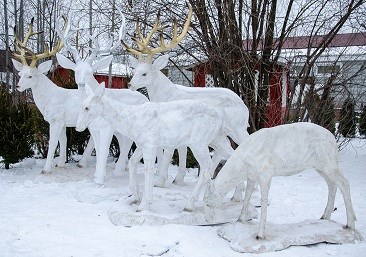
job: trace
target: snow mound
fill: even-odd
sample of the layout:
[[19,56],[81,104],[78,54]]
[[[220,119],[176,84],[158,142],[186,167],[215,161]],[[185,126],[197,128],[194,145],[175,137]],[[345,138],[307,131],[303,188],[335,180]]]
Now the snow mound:
[[[166,194],[166,197],[159,196],[160,207],[155,206],[151,211],[147,211],[137,212],[137,205],[132,201],[128,201],[128,200],[121,204],[119,203],[110,209],[108,215],[111,222],[117,226],[126,226],[126,227],[143,225],[158,226],[170,224],[191,225],[208,225],[225,223],[235,221],[238,219],[242,208],[242,202],[225,202],[216,212],[214,220],[207,221],[205,217],[203,202],[202,201],[198,203],[195,211],[191,212],[183,211],[186,201],[185,197],[178,197],[180,196],[171,197],[171,194]],[[251,217],[255,218],[258,213],[254,207],[251,211]]]
[[292,246],[300,246],[311,245],[319,243],[345,244],[352,243],[363,240],[362,236],[357,230],[351,229],[343,229],[342,225],[336,222],[329,220],[309,220],[309,219],[302,222],[289,224],[282,224],[266,223],[265,240],[256,239],[259,225],[259,221],[251,221],[243,223],[237,222],[223,225],[217,232],[220,236],[230,242],[231,248],[235,251],[243,253],[257,253],[272,252],[282,250]]

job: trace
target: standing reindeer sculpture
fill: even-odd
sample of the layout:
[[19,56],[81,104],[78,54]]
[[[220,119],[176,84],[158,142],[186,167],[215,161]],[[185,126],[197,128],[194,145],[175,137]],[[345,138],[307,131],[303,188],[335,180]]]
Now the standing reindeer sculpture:
[[[137,36],[134,40],[137,46],[137,50],[132,48],[122,41],[122,43],[129,52],[139,57],[138,60],[131,56],[130,60],[132,67],[134,67],[134,74],[130,82],[130,90],[136,90],[139,88],[146,87],[151,101],[156,102],[168,102],[187,99],[203,101],[210,105],[220,108],[223,112],[223,117],[226,130],[225,132],[235,143],[240,144],[248,135],[247,129],[248,125],[249,113],[248,109],[241,99],[233,91],[223,88],[193,88],[175,84],[168,79],[161,71],[167,64],[169,57],[167,54],[157,58],[153,64],[152,59],[154,55],[171,49],[180,43],[188,31],[192,14],[192,8],[189,4],[189,13],[181,33],[178,36],[177,25],[176,21],[173,26],[173,37],[168,45],[166,45],[161,35],[159,47],[149,49],[148,44],[153,34],[158,31],[162,34],[162,29],[159,23],[159,16],[149,34],[144,38],[138,23],[137,25]],[[179,172],[174,181],[179,182],[183,181],[185,174],[185,166],[179,169]],[[162,175],[158,184],[164,186],[167,175],[168,165],[164,166]],[[178,148],[180,155],[179,159],[185,159],[186,151],[186,147]],[[222,157],[215,153],[214,158],[214,168],[221,161]],[[170,159],[174,151],[165,153],[164,157]],[[241,189],[234,194],[239,197]],[[147,55],[146,60],[143,60],[143,54]],[[165,164],[169,163],[165,161]]]
[[343,175],[339,167],[339,154],[337,145],[333,134],[324,128],[314,124],[308,123],[294,123],[266,129],[262,129],[252,134],[237,148],[221,170],[215,180],[212,180],[205,193],[206,211],[207,219],[212,219],[215,213],[213,207],[221,205],[223,197],[238,184],[247,181],[247,185],[244,199],[243,208],[239,220],[243,222],[249,220],[248,204],[253,191],[255,182],[259,182],[261,193],[261,213],[259,230],[256,238],[263,239],[265,236],[265,228],[267,213],[268,195],[272,177],[277,176],[288,176],[297,174],[308,168],[314,168],[326,182],[328,187],[328,201],[322,219],[330,219],[334,206],[335,198],[337,187],[340,189],[344,200],[347,216],[347,223],[346,227],[354,228],[356,219],[351,200],[349,184],[347,180]]
[[[86,78],[90,79],[94,79],[93,73],[98,69],[106,67],[110,64],[112,57],[111,55],[96,61],[97,57],[104,53],[110,53],[114,51],[119,44],[114,45],[111,39],[108,46],[103,49],[101,49],[98,42],[94,36],[91,36],[92,41],[95,45],[95,47],[91,49],[91,54],[84,59],[81,58],[77,49],[68,42],[71,35],[70,16],[64,33],[61,33],[58,29],[58,34],[62,39],[66,50],[72,54],[75,62],[72,61],[60,54],[56,54],[57,60],[62,67],[73,70],[75,73],[75,80],[81,90],[85,89],[85,86],[92,86],[94,84],[86,85]],[[92,121],[88,128],[95,143],[97,158],[95,178],[95,183],[103,184],[106,171],[106,164],[109,151],[109,146],[111,142],[113,134],[117,137],[120,149],[120,155],[115,168],[115,173],[125,170],[129,151],[133,142],[132,140],[117,132],[103,119]],[[125,89],[106,89],[106,95],[118,101],[131,105],[141,104],[147,102],[148,100],[145,96],[140,93]],[[125,26],[125,20],[123,15],[121,13],[123,20],[119,32],[119,40],[123,37]]]
[[[59,39],[56,46],[51,50],[46,46],[44,53],[36,54],[27,48],[27,43],[30,37],[41,32],[33,32],[33,25],[34,19],[32,19],[29,25],[29,30],[22,42],[14,32],[15,38],[15,44],[17,51],[13,53],[13,56],[22,62],[12,59],[14,66],[19,72],[20,79],[17,86],[17,90],[22,91],[31,88],[35,103],[45,119],[50,125],[50,132],[49,147],[46,162],[42,172],[47,173],[52,170],[52,164],[54,155],[58,142],[60,142],[60,157],[58,162],[58,166],[64,166],[66,159],[66,127],[74,127],[77,119],[79,108],[83,94],[77,90],[64,89],[57,86],[43,74],[48,72],[52,64],[51,60],[39,64],[37,69],[36,65],[39,60],[53,56],[62,48],[62,43]],[[85,152],[84,157],[90,153]],[[29,59],[30,64],[27,63]]]
[[[204,174],[211,172],[212,166],[212,162],[208,146],[212,146],[216,151],[227,158],[232,154],[232,149],[226,135],[221,132],[226,130],[223,121],[223,114],[218,108],[201,101],[185,100],[161,103],[150,102],[140,105],[127,105],[116,101],[105,95],[105,87],[99,86],[95,89],[95,93],[90,94],[83,104],[83,108],[79,115],[76,128],[78,131],[82,131],[95,119],[100,117],[108,121],[115,130],[127,136],[135,141],[137,147],[129,162],[130,189],[135,197],[140,201],[140,196],[136,179],[136,166],[142,156],[144,160],[145,184],[145,190],[140,204],[137,210],[144,210],[148,209],[153,197],[153,177],[155,169],[155,161],[158,149],[162,148],[167,149],[174,149],[183,146],[189,146],[200,165],[202,170],[200,176],[187,205],[185,210],[192,210],[204,181]],[[98,83],[88,76],[88,83],[93,84]]]

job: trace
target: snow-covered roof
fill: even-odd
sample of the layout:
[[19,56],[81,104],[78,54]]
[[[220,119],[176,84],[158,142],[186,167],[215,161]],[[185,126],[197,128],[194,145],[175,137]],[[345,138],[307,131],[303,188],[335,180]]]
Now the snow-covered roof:
[[[112,67],[111,74],[114,76],[119,76],[124,77],[131,76],[132,72],[131,73],[131,69],[128,65],[120,63],[112,63]],[[96,71],[96,74],[103,75],[108,75],[109,73],[109,67],[107,67],[107,68],[99,70]]]

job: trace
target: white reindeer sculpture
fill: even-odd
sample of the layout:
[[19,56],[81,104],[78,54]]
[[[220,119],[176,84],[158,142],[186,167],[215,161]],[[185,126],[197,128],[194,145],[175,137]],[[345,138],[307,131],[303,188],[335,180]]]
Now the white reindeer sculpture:
[[267,212],[268,195],[272,177],[275,176],[288,176],[297,174],[308,168],[314,168],[326,182],[328,187],[328,201],[322,219],[329,219],[334,208],[335,197],[337,186],[343,195],[347,216],[347,223],[346,228],[354,228],[356,219],[351,200],[349,184],[347,180],[343,175],[338,164],[339,155],[337,145],[334,136],[326,129],[317,125],[309,123],[294,123],[260,130],[252,134],[237,148],[221,170],[216,179],[211,181],[205,192],[206,212],[208,220],[212,218],[215,212],[213,207],[220,205],[223,198],[230,190],[240,183],[247,181],[247,185],[244,200],[243,208],[238,221],[246,222],[249,218],[248,205],[255,182],[259,182],[261,193],[261,213],[259,230],[256,238],[263,239],[265,236],[265,228]]
[[[248,109],[239,96],[229,89],[221,88],[197,88],[187,87],[172,83],[161,71],[168,63],[169,56],[165,55],[158,58],[152,64],[152,58],[155,54],[163,52],[173,48],[181,42],[188,30],[192,14],[192,6],[189,4],[189,13],[180,35],[178,35],[176,22],[174,22],[173,29],[173,38],[167,46],[161,36],[160,46],[153,48],[149,48],[148,44],[153,34],[158,31],[162,34],[162,28],[159,24],[159,16],[149,34],[144,38],[138,23],[137,25],[137,36],[134,40],[138,48],[134,49],[130,47],[122,41],[122,43],[129,52],[139,57],[138,60],[131,56],[130,58],[131,66],[135,68],[133,77],[130,82],[130,90],[136,90],[139,88],[146,87],[149,95],[150,101],[157,102],[167,102],[188,99],[204,101],[211,105],[219,108],[223,111],[225,127],[227,128],[226,134],[239,145],[248,135],[247,129],[248,125],[249,113]],[[181,162],[179,172],[174,181],[178,183],[184,180],[185,173],[186,147],[184,146],[178,149],[179,155],[179,160],[184,160],[184,166]],[[160,179],[157,183],[158,186],[164,186],[166,180],[169,162],[165,161],[165,165],[162,169],[162,174]],[[222,157],[214,154],[214,168],[219,163]],[[170,159],[174,151],[168,152],[164,150],[165,153],[164,157]],[[241,195],[241,189],[235,193],[235,199]],[[146,61],[142,60],[143,54],[147,55]]]
[[[36,65],[39,60],[55,55],[62,47],[62,42],[58,41],[56,46],[50,51],[47,46],[44,53],[36,54],[27,48],[27,43],[30,37],[41,32],[33,32],[33,25],[34,19],[30,21],[28,33],[25,36],[22,42],[14,32],[15,40],[15,45],[18,51],[13,53],[13,56],[22,62],[12,59],[14,66],[19,72],[20,79],[17,86],[17,90],[23,91],[31,87],[35,103],[45,119],[50,125],[50,132],[49,147],[46,162],[42,172],[47,173],[51,171],[54,155],[58,142],[60,142],[60,157],[58,162],[58,166],[64,166],[66,161],[66,127],[75,127],[78,111],[78,105],[80,106],[81,93],[76,90],[69,90],[58,87],[44,75],[48,72],[52,65],[52,61],[47,61],[40,64],[37,69]],[[29,65],[27,60],[31,60]],[[90,153],[83,153],[86,155]]]
[[[98,86],[92,94],[84,101],[82,111],[80,112],[76,128],[78,131],[82,131],[95,119],[100,117],[108,121],[115,130],[127,136],[135,141],[137,148],[130,159],[129,166],[130,181],[129,184],[130,189],[135,197],[140,201],[140,196],[136,179],[136,165],[143,156],[144,162],[145,182],[143,198],[137,210],[144,210],[148,209],[153,197],[153,177],[155,169],[155,161],[158,149],[162,148],[167,149],[172,149],[183,146],[189,146],[200,165],[202,169],[199,179],[187,205],[185,210],[192,210],[204,181],[203,174],[211,172],[212,166],[212,162],[208,146],[211,145],[218,153],[228,158],[233,151],[226,136],[222,131],[225,131],[222,112],[218,108],[199,101],[186,100],[162,103],[149,102],[141,105],[130,106],[116,101],[103,94],[105,90],[103,86]],[[88,79],[88,83],[96,83],[95,80]]]
[[[101,49],[98,42],[94,36],[91,36],[91,40],[95,44],[95,48],[91,48],[91,53],[86,58],[82,59],[79,54],[78,50],[68,42],[68,40],[72,34],[70,22],[71,18],[70,16],[64,33],[61,33],[58,29],[58,34],[62,39],[66,50],[72,54],[75,62],[72,61],[60,54],[56,54],[57,60],[62,67],[73,70],[75,73],[75,80],[78,85],[79,89],[85,89],[86,83],[85,78],[94,79],[93,73],[97,70],[108,66],[112,60],[113,56],[108,56],[96,61],[97,57],[104,53],[110,53],[114,51],[119,44],[113,45],[113,40],[110,40],[108,46],[103,49]],[[109,151],[109,147],[114,133],[117,138],[120,149],[120,155],[115,167],[114,174],[125,170],[129,151],[133,142],[131,139],[115,132],[108,122],[102,119],[100,119],[91,123],[88,128],[94,141],[97,155],[95,182],[99,184],[103,184],[106,171],[106,164]],[[116,100],[131,105],[141,104],[149,101],[146,97],[140,93],[125,89],[107,89],[105,94]],[[121,13],[123,21],[119,31],[119,41],[123,36],[125,28],[125,20],[123,14]],[[93,143],[90,147],[94,147]]]

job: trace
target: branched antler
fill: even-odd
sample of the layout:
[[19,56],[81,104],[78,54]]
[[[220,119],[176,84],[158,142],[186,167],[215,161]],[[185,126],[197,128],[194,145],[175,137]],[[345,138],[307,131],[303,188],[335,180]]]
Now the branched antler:
[[[178,27],[177,22],[178,21],[174,20],[173,25],[173,35],[171,40],[167,45],[164,40],[163,33],[164,27],[160,26],[160,12],[159,12],[156,20],[154,25],[146,37],[144,37],[141,31],[141,27],[139,21],[137,21],[136,28],[136,35],[133,39],[137,46],[137,49],[134,49],[126,44],[122,39],[121,41],[122,45],[126,48],[126,50],[133,54],[137,56],[141,59],[142,55],[145,54],[147,55],[147,61],[151,62],[154,55],[158,53],[164,52],[173,48],[181,42],[187,33],[190,25],[191,19],[193,13],[192,6],[187,3],[189,10],[186,20],[181,32],[178,36]],[[149,43],[154,33],[160,32],[160,45],[154,48],[148,46]]]
[[32,51],[31,49],[27,48],[27,45],[29,38],[35,35],[43,33],[43,31],[38,32],[34,32],[33,29],[34,18],[32,18],[30,24],[29,22],[29,26],[28,31],[23,40],[22,42],[19,37],[16,33],[16,28],[14,28],[14,35],[15,41],[14,41],[16,49],[17,52],[12,52],[13,56],[21,61],[24,65],[28,65],[27,59],[28,60],[32,61],[31,62],[29,66],[34,68],[37,63],[37,61],[54,55],[61,49],[63,45],[61,41],[62,40],[58,40],[56,46],[50,51],[49,45],[45,44],[45,51],[42,53],[37,54]]
[[[90,55],[84,60],[90,63],[92,63],[99,55],[104,54],[111,53],[119,46],[119,42],[113,45],[113,37],[110,37],[108,42],[105,47],[101,48],[99,43],[97,39],[97,35],[98,34],[94,33],[88,36],[90,41],[91,41],[93,46],[89,47]],[[80,30],[80,28],[75,29],[71,29],[70,21],[72,16],[70,12],[66,27],[63,33],[58,29],[57,32],[64,43],[66,50],[70,52],[74,56],[75,62],[79,62],[82,59],[76,47],[71,45],[68,41],[71,36],[72,36],[73,32]],[[122,12],[118,8],[118,11],[122,18],[122,23],[119,29],[118,34],[118,38],[116,42],[118,42],[124,37],[125,33],[125,18]]]
[[71,37],[73,32],[76,32],[81,29],[80,28],[76,29],[71,29],[71,19],[74,13],[70,12],[68,18],[67,18],[64,16],[62,16],[62,17],[65,22],[65,27],[64,31],[61,31],[59,26],[57,26],[56,30],[64,45],[66,50],[71,53],[76,63],[77,62],[81,60],[81,58],[78,51],[76,47],[71,45],[69,42],[69,38]]

